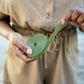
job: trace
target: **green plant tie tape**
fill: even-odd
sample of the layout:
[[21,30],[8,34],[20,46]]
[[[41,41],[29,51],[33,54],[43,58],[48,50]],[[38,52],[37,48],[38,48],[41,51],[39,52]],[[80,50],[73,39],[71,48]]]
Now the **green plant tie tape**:
[[32,52],[32,54],[31,55],[27,54],[28,56],[29,57],[36,58],[42,55],[43,55],[43,54],[47,49],[50,44],[57,34],[62,26],[61,23],[62,22],[60,22],[54,31],[49,38],[50,39],[45,38],[47,37],[42,34],[36,34],[30,38],[27,42],[27,44],[30,48],[31,46]]

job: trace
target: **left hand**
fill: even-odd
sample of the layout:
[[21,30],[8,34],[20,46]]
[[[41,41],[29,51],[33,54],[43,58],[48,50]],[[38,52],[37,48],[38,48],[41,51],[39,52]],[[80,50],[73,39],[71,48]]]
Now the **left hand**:
[[63,25],[68,22],[69,23],[77,27],[80,27],[80,30],[84,32],[84,6],[78,6],[68,11],[68,13],[63,17],[61,21],[62,22],[62,26]]

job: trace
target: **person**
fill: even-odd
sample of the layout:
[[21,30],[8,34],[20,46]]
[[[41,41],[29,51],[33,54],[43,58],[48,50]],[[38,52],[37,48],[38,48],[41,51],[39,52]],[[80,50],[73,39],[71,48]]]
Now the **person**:
[[[77,84],[77,76],[78,60],[77,53],[78,55],[77,42],[77,36],[76,27],[79,27],[81,31],[84,31],[84,8],[83,3],[84,5],[84,0],[0,0],[0,35],[1,35],[7,39],[9,40],[9,46],[7,52],[7,54],[4,67],[4,73],[3,84]],[[26,56],[26,53],[31,54],[32,54],[32,49],[28,46],[26,44],[27,40],[32,36],[37,33],[41,33],[45,35],[48,39],[56,27],[59,21],[61,21],[62,25],[63,25],[59,32],[54,39],[44,54],[38,58],[28,58],[30,57]]]

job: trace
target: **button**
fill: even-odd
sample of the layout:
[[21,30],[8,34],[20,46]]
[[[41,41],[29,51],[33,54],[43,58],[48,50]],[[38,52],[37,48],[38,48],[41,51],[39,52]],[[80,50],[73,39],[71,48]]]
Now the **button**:
[[50,13],[47,13],[46,18],[49,19],[50,17]]
[[49,19],[52,17],[52,12],[51,7],[50,9],[46,9],[46,18]]

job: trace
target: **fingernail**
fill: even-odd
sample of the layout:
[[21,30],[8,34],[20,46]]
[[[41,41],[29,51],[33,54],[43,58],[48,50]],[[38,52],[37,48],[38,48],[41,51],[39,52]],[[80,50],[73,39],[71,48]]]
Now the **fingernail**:
[[32,50],[31,49],[27,49],[27,53],[30,54],[32,54]]
[[84,23],[81,25],[84,26]]
[[62,20],[62,25],[64,25],[65,24],[65,20]]

